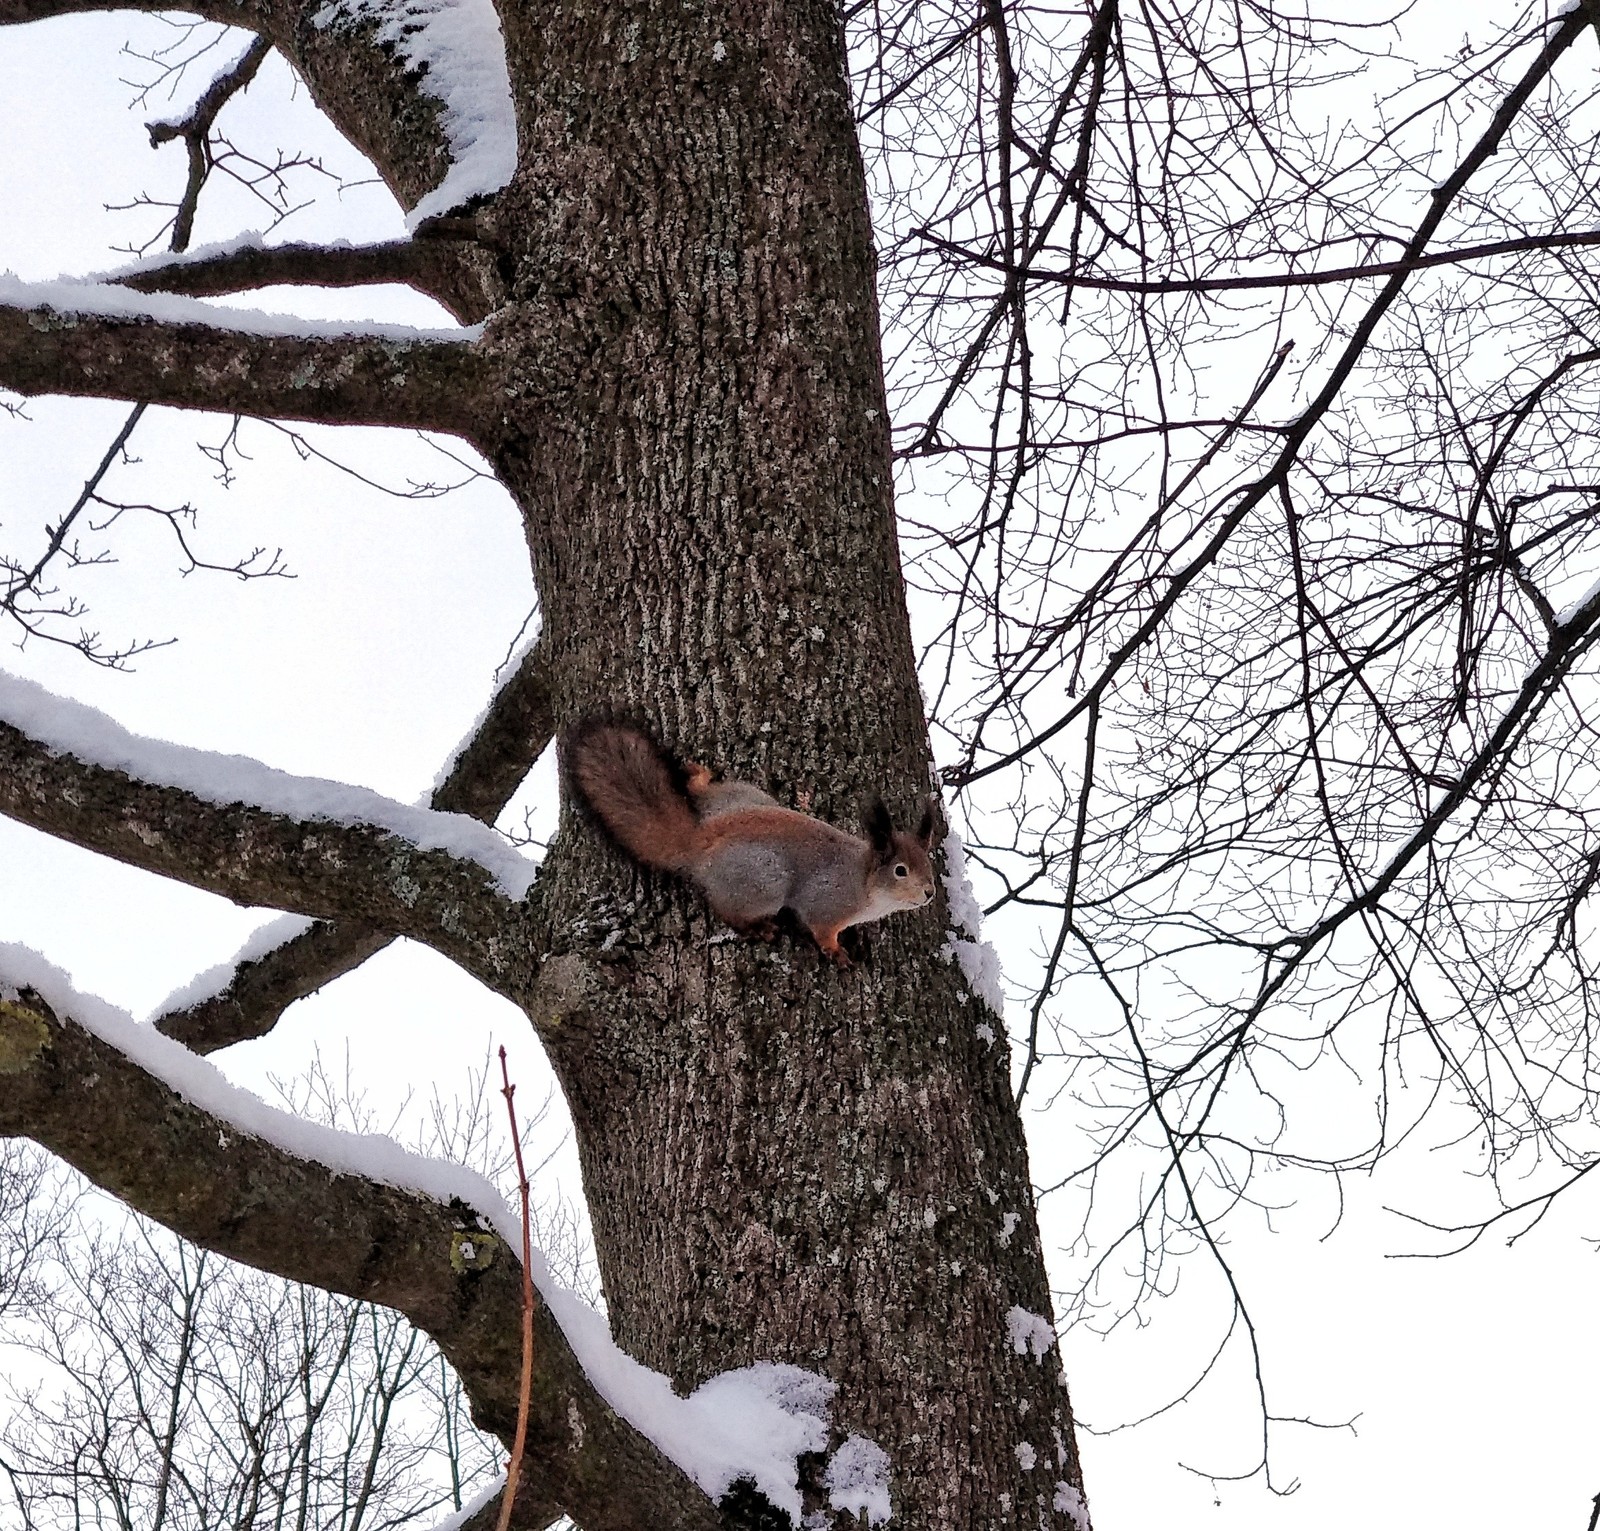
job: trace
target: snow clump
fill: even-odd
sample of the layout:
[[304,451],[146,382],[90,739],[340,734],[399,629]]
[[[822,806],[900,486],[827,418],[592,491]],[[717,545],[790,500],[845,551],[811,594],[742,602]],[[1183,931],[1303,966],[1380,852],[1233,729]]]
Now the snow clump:
[[1052,1326],[1046,1319],[1015,1304],[1007,1311],[1006,1322],[1008,1337],[1013,1350],[1018,1355],[1030,1353],[1040,1361],[1055,1343],[1056,1337]]
[[1001,979],[1000,959],[994,947],[981,936],[982,912],[967,874],[964,846],[958,834],[951,828],[942,845],[946,864],[944,882],[952,920],[952,925],[941,953],[945,959],[959,964],[971,990],[996,1016],[1003,1016],[1005,1000]]
[[408,230],[480,196],[489,196],[505,187],[515,173],[517,161],[516,119],[500,22],[492,0],[330,0],[315,13],[311,22],[318,30],[376,20],[378,42],[391,46],[416,76],[418,88],[442,104],[441,121],[452,161],[443,181],[413,207],[405,219]]
[[837,1511],[847,1511],[858,1516],[865,1511],[870,1524],[877,1525],[889,1520],[891,1512],[889,1485],[890,1462],[886,1453],[873,1440],[852,1433],[840,1446],[827,1466],[823,1482],[830,1495],[830,1506]]

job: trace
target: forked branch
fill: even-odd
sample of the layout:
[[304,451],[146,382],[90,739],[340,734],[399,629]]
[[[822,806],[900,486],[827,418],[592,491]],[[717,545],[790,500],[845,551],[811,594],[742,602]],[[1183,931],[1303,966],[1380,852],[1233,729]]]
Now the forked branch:
[[173,218],[170,249],[181,252],[189,247],[200,194],[212,167],[211,130],[223,106],[250,83],[272,46],[268,40],[257,35],[239,58],[213,80],[192,108],[181,119],[150,122],[148,126],[152,148],[181,137],[187,150],[188,168],[185,189]]
[[[243,963],[222,992],[158,1017],[157,1028],[198,1052],[205,1053],[268,1033],[291,1003],[309,995],[390,945],[392,934],[349,920],[321,921],[263,956]],[[536,644],[496,695],[480,725],[430,799],[433,808],[493,822],[551,740],[555,727],[545,650]]]

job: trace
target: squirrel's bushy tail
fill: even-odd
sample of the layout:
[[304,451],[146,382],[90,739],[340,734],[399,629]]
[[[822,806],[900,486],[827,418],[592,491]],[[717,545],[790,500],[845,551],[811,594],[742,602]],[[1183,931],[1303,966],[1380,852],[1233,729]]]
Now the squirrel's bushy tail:
[[623,848],[644,865],[668,871],[682,871],[694,864],[701,826],[670,759],[655,741],[630,727],[598,722],[583,725],[569,738],[568,759],[573,782],[592,811]]

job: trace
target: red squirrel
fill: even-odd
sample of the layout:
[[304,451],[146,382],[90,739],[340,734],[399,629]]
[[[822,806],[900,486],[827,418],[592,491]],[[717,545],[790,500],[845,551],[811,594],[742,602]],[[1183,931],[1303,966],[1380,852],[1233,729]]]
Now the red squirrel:
[[935,826],[934,805],[929,799],[915,834],[896,830],[883,802],[874,800],[865,817],[866,840],[785,807],[753,784],[734,781],[716,782],[706,767],[686,761],[681,774],[659,744],[636,729],[607,723],[590,723],[573,732],[567,750],[572,779],[585,802],[618,843],[643,866],[684,874],[704,892],[715,914],[740,933],[770,941],[776,931],[774,917],[786,906],[806,925],[823,954],[843,969],[853,965],[838,941],[842,929],[927,904],[934,897],[935,879],[929,856]]

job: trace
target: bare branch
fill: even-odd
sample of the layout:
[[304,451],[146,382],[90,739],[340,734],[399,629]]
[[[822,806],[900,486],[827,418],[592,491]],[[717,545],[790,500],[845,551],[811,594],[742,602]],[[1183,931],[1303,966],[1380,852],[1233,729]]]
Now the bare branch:
[[[137,1210],[202,1247],[279,1275],[397,1309],[434,1340],[461,1377],[478,1424],[506,1441],[515,1428],[521,1298],[517,1256],[463,1200],[445,1203],[412,1189],[299,1156],[197,1105],[75,1017],[61,1015],[36,992],[24,988],[17,1000],[0,1000],[1,1134],[30,1137]],[[519,1505],[519,1525],[546,1525],[559,1509],[571,1512],[590,1531],[629,1531],[644,1525],[671,1531],[712,1531],[721,1521],[704,1494],[598,1397],[546,1304],[536,1314],[538,1373],[532,1393],[526,1507]]]
[[1366,263],[1322,270],[1208,278],[1143,280],[1092,276],[1075,271],[1015,265],[923,230],[918,234],[931,246],[957,256],[971,265],[1004,272],[1019,279],[1088,290],[1144,295],[1186,295],[1308,287],[1355,282],[1488,259],[1503,255],[1588,247],[1600,244],[1600,231],[1560,232],[1495,240],[1457,249],[1431,252],[1393,260]]
[[0,557],[0,573],[6,581],[0,592],[0,614],[11,618],[30,637],[67,644],[95,663],[111,668],[121,668],[132,656],[158,645],[149,640],[122,647],[103,646],[97,635],[81,629],[71,638],[54,631],[50,617],[79,617],[85,609],[70,598],[52,610],[47,603],[57,592],[45,590],[42,582],[52,561],[64,557],[70,564],[102,561],[98,557],[83,554],[71,539],[76,523],[91,503],[99,503],[98,488],[124,448],[148,406],[136,404],[72,505],[53,527],[47,527],[46,547],[32,565],[26,567]]
[[170,248],[178,253],[188,249],[201,190],[212,168],[210,132],[223,106],[250,83],[272,46],[266,38],[255,36],[240,57],[214,79],[187,114],[181,119],[148,123],[151,147],[182,137],[187,151],[188,171],[185,189],[174,217]]
[[[156,1027],[201,1054],[266,1034],[292,1002],[309,995],[384,949],[393,938],[388,932],[343,920],[315,922],[309,929],[261,957],[241,964],[223,992],[157,1018]],[[465,813],[491,823],[552,739],[555,726],[545,651],[536,644],[497,693],[478,728],[431,797],[434,809]]]
[[22,393],[125,398],[172,406],[354,424],[417,426],[468,435],[483,408],[491,369],[468,339],[397,328],[361,333],[292,320],[261,322],[259,315],[237,317],[174,297],[163,300],[164,313],[177,307],[181,317],[155,319],[117,287],[0,282],[0,385]]
[[1316,395],[1284,433],[1285,443],[1264,474],[1238,492],[1235,501],[1201,549],[1176,572],[1132,633],[1115,649],[1092,684],[1052,722],[1034,731],[1025,741],[978,766],[974,764],[981,742],[976,733],[969,743],[966,764],[945,774],[948,783],[963,788],[1019,762],[1066,728],[1107,692],[1127,664],[1164,625],[1176,602],[1213,563],[1251,512],[1281,486],[1309,437],[1331,408],[1365,351],[1383,317],[1400,296],[1413,260],[1420,257],[1469,181],[1492,156],[1529,99],[1588,24],[1580,11],[1571,11],[1551,27],[1542,48],[1518,82],[1505,95],[1487,126],[1447,179],[1434,190],[1427,212],[1419,221],[1394,272],[1361,316]]

